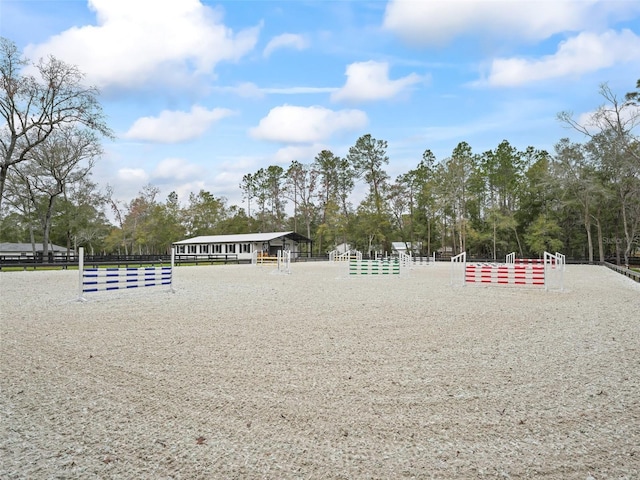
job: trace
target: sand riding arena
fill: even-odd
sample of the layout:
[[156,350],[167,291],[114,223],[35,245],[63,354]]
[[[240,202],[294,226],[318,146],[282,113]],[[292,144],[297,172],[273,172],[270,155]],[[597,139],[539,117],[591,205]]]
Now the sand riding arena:
[[640,285],[604,267],[567,265],[562,292],[527,287],[483,285],[451,286],[449,264],[437,263],[401,275],[349,276],[346,265],[325,262],[291,264],[291,274],[276,274],[270,267],[245,265],[178,267],[173,273],[174,294],[163,287],[90,293],[84,302],[77,301],[78,271],[1,272],[0,280],[0,478],[7,479],[330,479],[471,478],[640,479]]

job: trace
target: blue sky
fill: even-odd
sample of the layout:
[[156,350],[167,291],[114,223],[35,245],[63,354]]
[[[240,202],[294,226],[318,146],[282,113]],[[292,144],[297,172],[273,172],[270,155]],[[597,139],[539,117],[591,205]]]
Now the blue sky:
[[323,148],[343,157],[359,136],[366,134],[388,142],[389,165],[385,168],[392,179],[416,166],[427,148],[443,161],[462,140],[470,144],[476,154],[495,148],[505,139],[520,150],[529,146],[550,151],[561,137],[581,138],[555,120],[559,111],[572,111],[578,119],[600,106],[599,85],[605,81],[620,96],[633,89],[640,74],[640,3],[636,0],[481,0],[297,1],[119,0],[0,0],[0,35],[13,40],[33,61],[51,54],[80,68],[101,92],[100,100],[117,139],[104,141],[105,153],[94,169],[94,179],[103,187],[111,184],[119,201],[130,201],[147,183],[159,187],[161,200],[175,190],[182,201],[202,189],[227,198],[230,204],[242,205],[241,176],[276,163],[286,169],[293,159],[309,165]]

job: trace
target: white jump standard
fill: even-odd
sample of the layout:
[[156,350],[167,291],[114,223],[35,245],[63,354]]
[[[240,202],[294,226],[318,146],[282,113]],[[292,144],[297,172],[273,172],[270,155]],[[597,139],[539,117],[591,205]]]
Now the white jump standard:
[[292,255],[290,250],[278,250],[276,256],[267,255],[260,252],[254,252],[252,256],[252,264],[258,266],[276,266],[275,272],[278,273],[291,274],[291,259]]

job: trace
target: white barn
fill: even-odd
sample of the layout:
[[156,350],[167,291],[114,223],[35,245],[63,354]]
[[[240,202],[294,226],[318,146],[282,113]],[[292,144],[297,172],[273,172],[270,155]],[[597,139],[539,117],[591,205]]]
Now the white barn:
[[290,250],[292,258],[300,257],[302,252],[301,245],[306,244],[304,253],[311,252],[311,240],[304,236],[293,231],[283,232],[257,233],[245,234],[199,236],[172,243],[177,256],[188,256],[202,259],[227,256],[243,260],[251,260],[255,252],[275,256],[279,250]]

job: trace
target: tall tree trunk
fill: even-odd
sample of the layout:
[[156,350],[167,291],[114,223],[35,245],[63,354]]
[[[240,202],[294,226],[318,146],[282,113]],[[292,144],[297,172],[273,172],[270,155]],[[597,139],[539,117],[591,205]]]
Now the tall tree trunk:
[[591,231],[591,223],[587,214],[586,216],[585,214],[585,228],[587,235],[588,248],[588,252],[589,264],[593,264],[593,245]]
[[30,221],[29,225],[29,229],[30,239],[32,247],[32,252],[33,258],[35,261],[36,255],[35,237],[34,234],[33,225],[32,225]]
[[427,230],[428,234],[427,243],[427,252],[428,256],[431,256],[431,222],[429,218],[427,221]]
[[49,251],[49,244],[52,219],[54,203],[55,203],[55,197],[50,197],[48,203],[47,207],[43,221],[43,258],[47,258]]
[[629,231],[626,208],[625,202],[623,200],[622,205],[622,212],[623,226],[625,238],[624,263],[626,268],[629,268],[629,257],[632,245],[632,241],[633,239],[630,234]]
[[517,229],[514,225],[514,231],[518,247],[520,257],[523,258],[523,252],[521,244],[518,233],[517,234]]
[[599,262],[601,263],[605,261],[604,250],[602,231],[602,227],[601,223],[597,217],[595,220],[597,235],[598,242]]
[[7,165],[3,163],[0,167],[0,212],[2,211],[1,209],[2,201],[4,194],[4,189],[6,181],[8,170],[8,165]]
[[493,223],[493,261],[496,262],[497,260],[497,240],[496,242],[497,234],[497,228],[495,216],[494,214]]
[[457,252],[456,235],[456,230],[455,232],[456,223],[453,216],[452,216],[452,220],[450,225],[451,229],[452,252],[453,257],[454,256],[461,252]]

